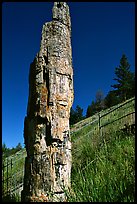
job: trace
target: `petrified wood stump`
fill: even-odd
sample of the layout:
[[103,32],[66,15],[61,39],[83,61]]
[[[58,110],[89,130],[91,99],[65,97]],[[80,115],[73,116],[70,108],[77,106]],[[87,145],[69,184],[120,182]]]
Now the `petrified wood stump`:
[[24,123],[24,137],[27,154],[25,165],[24,185],[22,193],[22,201],[65,201],[64,188],[70,188],[71,162],[71,144],[69,124],[70,111],[73,101],[73,76],[72,61],[71,38],[71,26],[69,8],[66,2],[54,2],[53,11],[53,18],[51,22],[43,24],[41,43],[39,52],[30,66],[29,83],[29,95],[27,113]]

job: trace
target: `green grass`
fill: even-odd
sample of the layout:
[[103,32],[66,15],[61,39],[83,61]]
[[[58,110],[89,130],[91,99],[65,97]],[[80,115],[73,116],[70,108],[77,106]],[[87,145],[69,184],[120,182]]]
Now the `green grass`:
[[[7,195],[7,190],[8,192],[8,194],[19,185],[23,182],[24,170],[24,166],[26,153],[25,149],[22,149],[22,150],[16,153],[16,154],[4,159],[3,160],[3,164],[5,167],[3,172],[2,173],[2,180],[4,180],[4,182],[2,184],[3,198],[3,200],[7,200],[7,199],[11,198],[11,200],[15,199],[15,197],[20,197],[17,194],[13,196],[14,195]],[[9,164],[8,167],[8,174],[7,171],[7,164]],[[8,181],[7,179],[8,177]]]
[[[116,130],[121,129],[125,127],[125,124],[129,126],[130,125],[131,125],[135,116],[135,113],[134,115],[132,114],[125,117],[122,116],[124,116],[135,111],[135,99],[134,97],[124,102],[107,109],[103,110],[98,113],[75,124],[71,128],[71,136],[72,142],[75,142],[76,139],[81,140],[84,135],[85,138],[85,135],[89,134],[91,138],[94,134],[95,135],[99,134],[99,123],[100,125],[102,134],[104,135],[110,128],[111,131],[112,126],[112,124],[115,129]],[[99,121],[99,115],[103,117],[100,118],[100,124]]]
[[72,174],[72,186],[71,193],[68,194],[68,202],[134,202],[135,186],[135,146],[134,135],[128,133],[124,133],[120,131],[115,132],[111,131],[111,132],[105,134],[103,138],[97,136],[83,138],[82,142],[77,143],[77,139],[73,144],[74,148],[72,150],[73,155]]
[[[103,136],[99,135],[99,126],[98,121],[85,127],[83,126],[97,119],[98,114],[95,115],[80,122],[72,126],[74,127],[71,130],[77,131],[71,134],[72,142],[72,167],[71,180],[72,184],[71,193],[66,192],[68,198],[68,202],[112,202],[134,202],[135,187],[135,146],[134,135],[129,133],[124,133],[120,131],[117,131],[120,125],[126,122],[123,120],[111,124],[105,127],[105,132],[103,129]],[[11,178],[9,186],[10,188],[15,186],[22,182],[23,176],[22,171],[24,167],[24,159],[27,151],[22,151],[21,154],[13,156],[8,158],[9,160],[12,158],[14,164],[11,171],[9,170],[8,174]],[[104,117],[101,124],[104,124],[121,116],[134,110],[134,100],[126,104],[122,107],[112,112]],[[101,115],[107,112],[111,109],[100,111]],[[7,175],[5,168],[4,175],[6,180]],[[6,182],[3,187],[5,190],[7,189]],[[11,200],[15,199],[16,195],[11,197]],[[5,197],[5,199],[9,199],[9,197]],[[127,123],[127,118],[125,118],[125,119]],[[83,128],[79,130],[79,128]],[[113,109],[114,107],[110,108]]]

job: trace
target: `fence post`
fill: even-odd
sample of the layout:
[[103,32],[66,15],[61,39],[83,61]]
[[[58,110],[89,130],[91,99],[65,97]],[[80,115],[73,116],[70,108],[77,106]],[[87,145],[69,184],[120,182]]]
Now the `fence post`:
[[98,113],[99,120],[98,118],[99,122],[99,136],[101,136],[101,132],[100,123],[100,113]]
[[[10,180],[10,189],[11,191],[12,183],[12,168],[13,164],[12,161],[12,157],[11,159],[11,173],[9,174],[11,174],[10,178],[9,182]],[[11,195],[11,192],[10,193]]]
[[7,159],[7,194],[8,192],[8,157]]
[[5,168],[4,163],[3,161],[2,172],[3,174],[2,183],[3,181],[2,186],[3,184],[2,189],[2,196],[4,196],[5,192],[4,187],[5,189],[4,180],[5,182],[4,175],[4,170]]

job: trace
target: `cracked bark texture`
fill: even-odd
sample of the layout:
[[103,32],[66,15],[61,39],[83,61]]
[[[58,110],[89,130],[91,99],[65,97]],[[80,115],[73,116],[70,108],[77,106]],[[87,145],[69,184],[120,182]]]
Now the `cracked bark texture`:
[[33,61],[30,66],[29,81],[29,94],[27,112],[24,122],[24,138],[27,154],[25,162],[25,166],[24,185],[22,193],[22,201],[42,202],[43,201],[65,201],[64,188],[69,188],[70,184],[72,156],[71,155],[71,142],[69,125],[70,109],[72,105],[74,96],[73,85],[72,53],[71,44],[71,23],[70,19],[69,8],[66,2],[54,2],[52,13],[53,13],[52,21],[44,24],[42,30],[40,50]]

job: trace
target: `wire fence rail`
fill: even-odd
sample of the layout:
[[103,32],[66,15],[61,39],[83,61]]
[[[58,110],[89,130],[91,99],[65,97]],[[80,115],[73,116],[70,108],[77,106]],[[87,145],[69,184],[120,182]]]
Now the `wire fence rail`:
[[100,135],[102,135],[110,128],[112,128],[112,124],[115,128],[115,130],[121,129],[134,132],[135,130],[135,97],[134,97],[123,103],[118,105],[118,106],[108,112],[103,114],[99,114],[99,129]]
[[[135,125],[135,97],[134,97],[122,103],[114,106],[106,110],[101,111],[88,119],[88,123],[83,122],[81,121],[72,128],[70,134],[76,133],[82,130],[86,127],[91,126],[92,131],[103,131],[104,128],[105,130],[105,126],[107,126],[113,123],[116,127],[116,120],[118,123],[118,127],[116,128],[121,129],[125,127],[123,126],[128,126]],[[93,126],[95,126],[95,129],[93,128],[92,127]],[[86,118],[85,120],[87,120]]]
[[[107,130],[112,128],[112,123],[115,130],[122,129],[126,128],[127,130],[129,127],[130,130],[135,131],[135,97],[133,97],[125,102],[111,108],[106,111],[102,111],[95,115],[89,119],[82,122],[81,120],[77,126],[76,124],[76,128],[71,129],[70,133],[71,135],[77,133],[78,133],[79,136],[80,131],[87,127],[91,128],[88,132],[77,139],[78,140],[79,140],[84,137],[91,137],[93,133],[94,134],[100,134],[101,137]],[[2,197],[4,197],[8,195],[17,195],[17,201],[21,201],[21,190],[23,189],[24,169],[25,160],[26,154],[26,150],[24,149],[15,154],[15,155],[4,159],[2,163]]]
[[24,169],[24,166],[26,154],[26,150],[24,149],[18,152],[13,156],[8,157],[4,159],[3,158],[2,165],[2,197],[3,199],[10,195],[11,196],[16,196],[17,201],[20,201],[21,195],[21,191],[23,188]]

